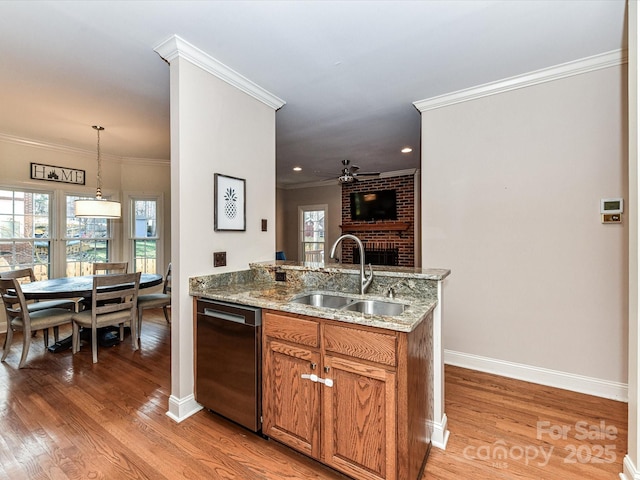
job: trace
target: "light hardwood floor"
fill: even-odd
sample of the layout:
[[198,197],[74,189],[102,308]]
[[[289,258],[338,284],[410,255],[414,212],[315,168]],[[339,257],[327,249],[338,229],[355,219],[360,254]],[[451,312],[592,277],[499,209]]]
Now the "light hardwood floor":
[[456,479],[524,479],[539,480],[618,479],[627,445],[627,404],[465,369],[447,366],[445,370],[445,405],[451,434],[446,451],[432,448],[424,478],[443,480]]
[[[113,348],[100,348],[98,364],[92,364],[90,349],[86,347],[73,357],[70,351],[54,354],[44,351],[41,335],[33,341],[26,369],[17,370],[21,337],[16,335],[11,355],[0,366],[0,479],[244,479],[342,479],[347,478],[282,446],[255,435],[205,410],[178,424],[166,416],[170,386],[170,331],[160,310],[146,310],[141,350],[133,352],[128,340]],[[433,447],[423,479],[616,479],[626,450],[626,404],[452,367],[446,367],[446,406],[451,434],[446,452]],[[495,458],[503,451],[505,458]],[[583,440],[583,436],[597,437]]]

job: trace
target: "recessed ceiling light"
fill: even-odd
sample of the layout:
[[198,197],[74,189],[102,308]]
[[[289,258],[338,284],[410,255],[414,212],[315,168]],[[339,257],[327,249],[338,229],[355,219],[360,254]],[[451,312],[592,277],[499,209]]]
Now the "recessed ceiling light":
[[408,153],[412,152],[412,148],[410,147],[405,147],[401,149],[401,153]]
[[302,171],[302,167],[298,166],[294,166],[296,167],[293,167],[293,171],[300,172],[298,171]]

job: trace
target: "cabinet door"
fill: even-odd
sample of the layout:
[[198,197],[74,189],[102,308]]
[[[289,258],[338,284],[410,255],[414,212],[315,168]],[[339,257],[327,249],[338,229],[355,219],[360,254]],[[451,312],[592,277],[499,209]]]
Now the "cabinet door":
[[303,374],[318,374],[320,359],[319,352],[300,346],[287,344],[266,336],[263,370],[263,433],[315,458],[319,458],[320,437],[319,426],[320,407],[319,396],[320,384],[302,377]]
[[323,386],[323,462],[357,479],[396,479],[396,374],[382,368],[325,354],[323,378],[330,378],[334,381],[331,387]]

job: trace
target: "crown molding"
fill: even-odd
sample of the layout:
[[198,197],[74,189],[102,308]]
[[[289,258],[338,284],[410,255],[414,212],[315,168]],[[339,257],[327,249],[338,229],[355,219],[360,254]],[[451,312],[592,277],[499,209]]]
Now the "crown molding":
[[414,168],[412,169],[406,169],[387,172],[381,172],[379,177],[377,178],[382,178],[397,177],[402,176],[415,175],[419,173],[421,171],[418,169]]
[[[0,132],[0,142],[8,143],[54,152],[70,155],[77,155],[89,157],[94,159],[96,155],[96,150],[88,150],[80,148],[50,143],[16,136]],[[154,159],[130,157],[122,157],[101,152],[101,157],[112,163],[147,165],[161,165],[163,164],[170,165],[170,161],[166,159]]]
[[181,57],[253,97],[272,108],[276,110],[282,107],[286,102],[256,84],[183,39],[176,34],[169,38],[153,49],[166,61],[170,64],[176,57]]
[[135,165],[150,166],[170,166],[170,160],[168,159],[138,158],[140,157],[120,157],[123,164]]
[[291,184],[275,184],[278,189],[288,190],[319,187],[338,186],[337,177],[330,179],[310,182]]
[[[277,185],[277,188],[288,190],[307,188],[332,186],[339,185],[337,181],[337,176],[334,178],[320,181],[283,185]],[[385,172],[381,172],[378,177],[359,180],[359,182],[366,182],[372,180],[395,177],[411,175],[413,176],[419,174],[420,169],[403,169],[405,170],[400,170]]]
[[615,66],[621,65],[627,62],[627,50],[616,50],[539,70],[497,81],[414,102],[413,105],[421,112],[432,110],[488,96],[528,87],[568,77]]
[[[0,142],[2,142],[50,151],[70,155],[76,155],[87,156],[93,158],[97,155],[95,150],[88,150],[76,147],[67,146],[30,139],[25,138],[3,133],[0,133]],[[116,161],[120,161],[122,157],[101,153],[101,157]]]

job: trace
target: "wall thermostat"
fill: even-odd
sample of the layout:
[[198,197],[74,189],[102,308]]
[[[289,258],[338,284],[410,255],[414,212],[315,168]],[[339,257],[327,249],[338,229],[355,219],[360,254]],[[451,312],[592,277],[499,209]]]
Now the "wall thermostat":
[[601,199],[601,214],[619,214],[623,213],[623,198],[608,198],[606,199]]
[[608,198],[606,199],[601,199],[601,204],[600,211],[601,215],[602,223],[621,223],[621,215],[623,212],[623,198]]

